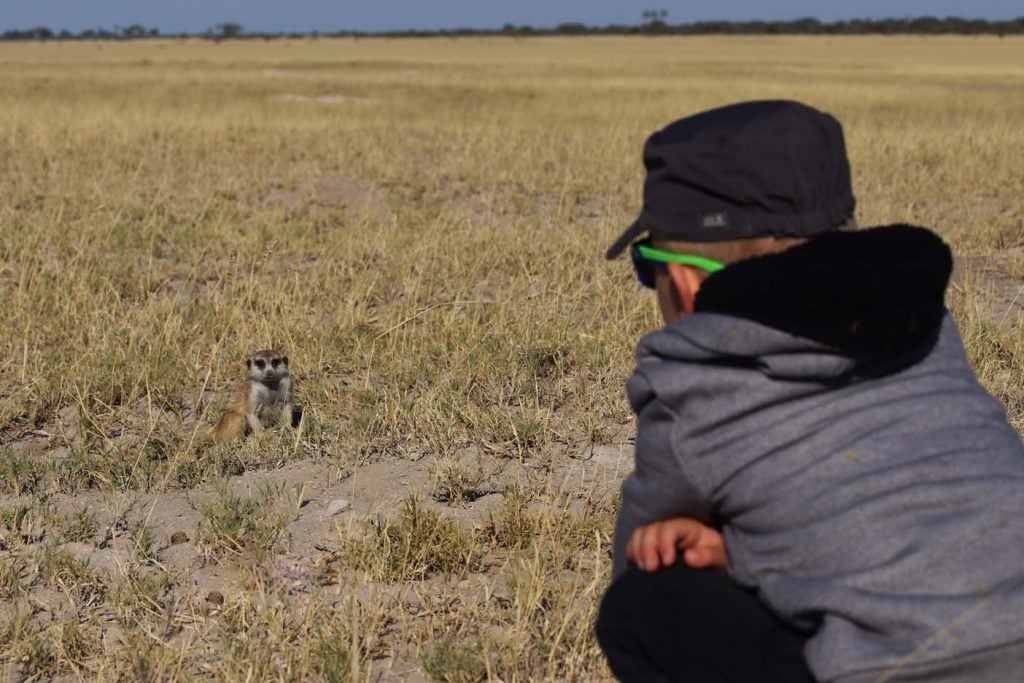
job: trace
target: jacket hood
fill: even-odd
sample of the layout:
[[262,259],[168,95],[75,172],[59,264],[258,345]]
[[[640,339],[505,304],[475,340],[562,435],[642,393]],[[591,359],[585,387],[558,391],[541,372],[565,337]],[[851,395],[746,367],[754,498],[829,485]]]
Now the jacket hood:
[[851,232],[826,233],[785,251],[737,262],[707,278],[698,293],[694,313],[666,329],[687,348],[660,348],[667,340],[647,345],[656,356],[681,354],[690,359],[757,365],[767,374],[776,378],[819,380],[887,374],[918,361],[934,344],[945,313],[944,294],[952,268],[951,252],[939,237],[927,229],[905,225],[893,225]]

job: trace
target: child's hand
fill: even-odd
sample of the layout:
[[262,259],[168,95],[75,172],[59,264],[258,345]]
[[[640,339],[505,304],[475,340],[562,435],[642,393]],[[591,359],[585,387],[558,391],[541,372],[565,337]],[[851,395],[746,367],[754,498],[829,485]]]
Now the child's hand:
[[678,551],[682,550],[685,563],[694,569],[713,568],[722,570],[726,569],[726,548],[721,534],[716,530],[689,518],[671,518],[634,529],[626,548],[627,558],[644,571],[653,572],[663,566],[667,567],[675,563]]

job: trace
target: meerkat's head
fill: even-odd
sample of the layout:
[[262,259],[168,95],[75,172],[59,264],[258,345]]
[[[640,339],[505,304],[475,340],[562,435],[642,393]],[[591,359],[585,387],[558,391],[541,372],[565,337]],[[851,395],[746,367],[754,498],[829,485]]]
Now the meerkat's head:
[[288,375],[288,357],[276,350],[262,350],[252,353],[247,360],[247,365],[251,379],[272,387],[276,386],[279,381]]

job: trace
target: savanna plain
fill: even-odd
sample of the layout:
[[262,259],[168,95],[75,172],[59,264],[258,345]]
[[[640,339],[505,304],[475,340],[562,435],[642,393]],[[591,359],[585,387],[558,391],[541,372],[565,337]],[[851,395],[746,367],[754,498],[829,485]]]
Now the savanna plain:
[[[603,261],[603,250],[640,209],[642,142],[650,132],[687,113],[743,98],[795,98],[833,113],[845,124],[861,226],[904,221],[932,227],[952,245],[958,264],[948,297],[979,378],[1003,402],[1017,430],[1024,428],[1024,326],[1020,321],[1024,272],[1024,39],[894,37],[602,38],[84,42],[0,44],[0,669],[4,680],[445,681],[609,680],[590,628],[606,581],[618,485],[630,469],[633,425],[623,389],[637,338],[660,324],[651,296],[634,282],[628,263]],[[261,347],[287,351],[304,416],[299,428],[280,427],[236,443],[196,448],[230,388],[244,376],[246,354]]]

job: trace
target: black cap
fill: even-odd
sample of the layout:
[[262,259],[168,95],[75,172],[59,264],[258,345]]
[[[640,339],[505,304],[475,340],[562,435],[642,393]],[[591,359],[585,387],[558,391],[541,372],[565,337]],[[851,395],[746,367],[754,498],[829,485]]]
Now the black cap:
[[638,218],[605,253],[610,260],[643,233],[669,240],[708,242],[766,236],[807,236],[836,229],[853,216],[855,205],[842,129],[835,117],[797,102],[780,100],[746,102],[710,110],[676,121],[646,140],[643,157],[646,173],[643,210]]

